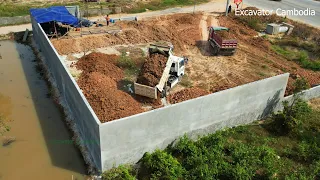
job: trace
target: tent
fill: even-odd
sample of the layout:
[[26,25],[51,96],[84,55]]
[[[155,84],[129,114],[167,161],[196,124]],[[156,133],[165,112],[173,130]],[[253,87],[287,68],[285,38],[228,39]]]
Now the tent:
[[54,21],[59,22],[70,25],[77,26],[78,24],[78,19],[74,16],[70,14],[66,7],[62,6],[55,6],[48,8],[30,9],[31,16],[39,23],[44,23]]

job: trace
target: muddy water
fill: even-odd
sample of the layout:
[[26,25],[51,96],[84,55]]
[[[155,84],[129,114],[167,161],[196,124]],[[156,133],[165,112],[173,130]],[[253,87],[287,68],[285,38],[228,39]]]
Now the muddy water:
[[0,112],[5,115],[7,120],[12,120],[6,124],[12,127],[10,131],[4,134],[6,136],[14,136],[17,140],[8,146],[0,146],[0,179],[6,180],[35,179],[62,179],[84,179],[85,168],[83,160],[80,154],[72,143],[70,134],[62,118],[60,111],[51,99],[47,97],[48,90],[44,81],[36,71],[34,59],[36,59],[30,47],[10,41],[0,41]]

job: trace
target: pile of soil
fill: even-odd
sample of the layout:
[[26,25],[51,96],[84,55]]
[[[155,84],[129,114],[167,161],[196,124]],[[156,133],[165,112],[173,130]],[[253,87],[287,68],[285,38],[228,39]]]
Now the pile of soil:
[[169,102],[172,104],[174,104],[191,99],[192,99],[209,94],[210,93],[202,89],[195,87],[191,88],[184,89],[169,96]]
[[137,83],[142,84],[153,87],[154,86],[156,86],[159,82],[161,78],[163,72],[166,66],[167,60],[168,58],[165,56],[161,54],[152,54],[145,62],[142,67],[141,71],[137,79]]
[[[117,88],[113,86],[117,83],[112,81],[111,79],[102,74],[95,73],[91,73],[90,78],[83,81],[79,81],[78,83],[87,99],[97,115],[101,122],[105,122],[129,116],[143,112],[140,103],[139,103],[127,93],[117,89]],[[107,84],[104,88],[102,84]],[[111,85],[107,85],[111,81]],[[99,83],[95,80],[98,79]]]
[[116,81],[118,81],[122,79],[124,75],[123,76],[123,71],[118,67],[115,65],[116,61],[119,57],[115,55],[109,55],[101,53],[94,52],[80,58],[78,62],[76,63],[76,67],[84,72],[84,74],[94,72],[99,72],[111,78]]
[[118,85],[123,77],[123,70],[115,65],[118,57],[115,55],[108,55],[100,53],[92,53],[81,58],[76,64],[77,68],[81,69],[83,71],[78,80],[78,84],[82,91],[85,96],[101,122],[105,122],[129,116],[143,112],[143,110],[140,103],[134,99],[131,95],[123,91],[118,89]]
[[99,72],[92,72],[90,73],[85,73],[81,74],[81,75],[78,80],[78,84],[81,84],[80,88],[81,87],[88,87],[85,85],[91,84],[89,85],[97,89],[112,88],[116,89],[117,87],[117,82],[115,81],[111,78]]
[[201,39],[201,34],[199,30],[199,24],[203,14],[175,14],[173,15],[162,16],[152,19],[145,20],[139,21],[120,21],[116,24],[121,27],[122,31],[114,35],[109,34],[97,35],[90,35],[82,37],[77,38],[65,39],[55,39],[51,40],[51,41],[56,49],[61,55],[64,54],[79,53],[93,49],[115,45],[125,44],[129,44],[148,43],[158,41],[168,41],[172,43],[175,47],[176,54],[179,51],[183,51],[187,50],[188,46],[186,45],[195,45],[197,40]]
[[217,34],[222,38],[226,40],[231,39],[235,39],[235,36],[231,33],[227,31],[216,31],[216,35]]

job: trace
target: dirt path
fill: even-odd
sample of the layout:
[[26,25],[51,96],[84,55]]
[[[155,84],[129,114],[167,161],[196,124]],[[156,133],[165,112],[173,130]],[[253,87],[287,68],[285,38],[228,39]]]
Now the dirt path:
[[207,21],[208,17],[207,15],[203,15],[202,19],[201,19],[200,23],[199,27],[200,25],[201,36],[203,41],[206,41],[208,38],[208,28]]

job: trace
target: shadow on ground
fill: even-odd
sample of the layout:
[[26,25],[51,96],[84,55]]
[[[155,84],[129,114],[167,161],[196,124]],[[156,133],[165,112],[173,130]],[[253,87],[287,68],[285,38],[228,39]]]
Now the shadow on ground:
[[199,40],[200,41],[196,41],[196,45],[197,47],[200,51],[203,56],[213,56],[213,49],[210,44],[209,41]]

